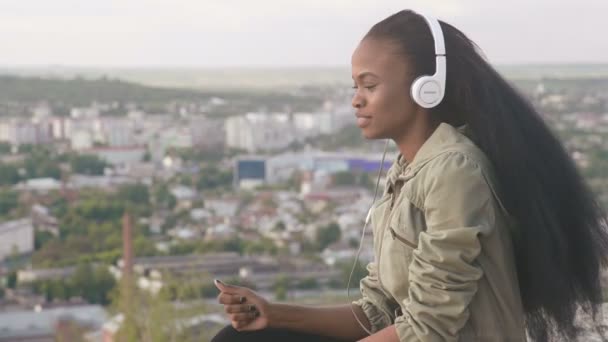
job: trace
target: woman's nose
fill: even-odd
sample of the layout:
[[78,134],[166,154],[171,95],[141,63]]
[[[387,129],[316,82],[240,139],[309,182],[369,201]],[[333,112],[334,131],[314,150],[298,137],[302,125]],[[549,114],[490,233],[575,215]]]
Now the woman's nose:
[[358,109],[362,107],[364,102],[364,101],[361,97],[356,94],[355,94],[352,99],[352,103],[351,101],[352,107],[353,107]]

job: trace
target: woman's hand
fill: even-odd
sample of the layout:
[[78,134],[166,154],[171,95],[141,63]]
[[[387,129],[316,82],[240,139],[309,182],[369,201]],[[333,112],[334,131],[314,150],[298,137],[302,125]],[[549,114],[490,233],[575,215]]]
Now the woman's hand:
[[232,327],[238,331],[250,331],[263,329],[268,327],[269,322],[268,317],[269,303],[263,298],[248,288],[225,284],[219,280],[215,279],[213,284],[221,291],[218,297],[219,304],[224,304],[225,312],[230,315],[231,323]]

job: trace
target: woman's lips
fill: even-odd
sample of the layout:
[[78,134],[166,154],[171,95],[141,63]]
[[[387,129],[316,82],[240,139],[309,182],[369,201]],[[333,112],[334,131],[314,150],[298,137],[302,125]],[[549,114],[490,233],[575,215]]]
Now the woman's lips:
[[367,126],[371,123],[371,117],[367,116],[357,116],[357,125],[361,128],[363,128]]

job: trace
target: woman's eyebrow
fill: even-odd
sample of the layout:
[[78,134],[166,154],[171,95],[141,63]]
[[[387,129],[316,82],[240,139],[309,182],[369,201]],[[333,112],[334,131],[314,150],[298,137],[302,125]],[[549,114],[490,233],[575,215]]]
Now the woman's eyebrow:
[[[355,78],[360,79],[362,79],[368,77],[372,77],[379,78],[378,75],[375,74],[369,71],[366,71],[361,73]],[[355,79],[354,77],[353,79]]]

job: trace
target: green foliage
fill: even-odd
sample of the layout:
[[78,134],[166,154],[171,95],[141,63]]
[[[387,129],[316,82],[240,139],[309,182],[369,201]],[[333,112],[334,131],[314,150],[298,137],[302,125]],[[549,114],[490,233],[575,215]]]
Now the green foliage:
[[[120,255],[122,247],[122,217],[127,205],[131,213],[144,213],[149,210],[149,197],[147,188],[141,184],[122,187],[116,195],[103,193],[98,191],[82,192],[80,201],[70,205],[61,198],[55,198],[50,206],[52,211],[58,214],[60,237],[40,240],[39,249],[32,255],[32,261],[35,265],[48,267],[55,266],[73,265],[80,262],[99,262],[110,263],[116,261]],[[136,255],[146,256],[158,254],[152,241],[146,238],[147,231],[144,226],[133,224],[133,238]]]
[[301,280],[296,284],[296,288],[305,290],[308,289],[315,289],[320,287],[316,278],[307,278]]
[[34,246],[35,250],[39,249],[49,241],[53,239],[53,234],[47,231],[42,231],[36,230],[34,233]]
[[11,145],[9,142],[5,142],[3,141],[1,142],[0,143],[0,155],[4,155],[12,153],[11,152]]
[[0,163],[0,186],[7,185],[13,185],[19,182],[20,178],[18,171],[18,167],[14,165]]
[[188,276],[174,277],[165,275],[164,286],[162,287],[160,295],[172,301],[184,301],[193,300],[201,298],[211,298],[217,296],[218,292],[211,279],[207,274],[205,274],[198,276]]
[[88,155],[85,154],[81,155],[72,155],[69,159],[70,166],[73,173],[89,175],[104,175],[104,170],[108,165],[106,162],[100,159],[95,155]]
[[0,216],[6,215],[12,210],[18,207],[18,193],[14,191],[8,190],[0,190]]
[[135,237],[134,244],[134,249],[135,255],[144,257],[145,256],[153,256],[158,254],[154,242],[142,235]]
[[[116,201],[113,201],[109,198],[101,198],[99,199],[85,199],[79,202],[74,206],[69,209],[65,219],[74,218],[80,218],[87,220],[98,222],[120,220],[124,212],[124,204]],[[69,223],[65,221],[61,223]]]
[[275,296],[275,300],[279,301],[283,301],[287,299],[287,293],[290,286],[290,280],[287,276],[283,275],[279,276],[279,278],[278,276],[273,285],[274,292]]
[[142,158],[143,163],[144,162],[150,162],[151,160],[151,155],[149,151],[147,149]]
[[32,290],[36,293],[45,295],[46,299],[50,301],[57,299],[68,300],[73,297],[80,297],[92,304],[108,305],[110,302],[110,294],[116,285],[115,279],[109,272],[106,266],[93,266],[90,264],[79,264],[73,275],[65,279],[49,280],[38,281],[32,284]]
[[341,234],[340,226],[336,223],[330,223],[329,225],[322,227],[317,231],[316,240],[317,246],[319,251],[321,251],[331,244],[340,240]]
[[122,200],[135,204],[144,205],[148,205],[150,198],[148,187],[144,184],[139,183],[135,184],[128,184],[121,187],[118,192],[117,197]]
[[[350,284],[350,288],[355,288],[359,287],[360,280],[364,278],[368,273],[366,269],[364,264],[360,261],[354,264],[354,259],[347,262],[343,262],[336,265],[341,271],[342,277],[342,281],[339,287],[346,286],[348,282],[349,276],[351,272],[353,265],[355,266]],[[332,284],[337,286],[337,283]]]
[[17,272],[15,271],[11,271],[7,276],[6,285],[8,288],[15,289],[17,285]]
[[[155,295],[137,288],[132,280],[128,281],[128,278],[123,278],[116,294],[113,298],[112,305],[117,311],[126,316],[116,336],[116,341],[147,341],[154,342],[171,341],[180,342],[205,340],[208,336],[205,330],[201,331],[188,329],[183,323],[205,312],[206,305],[202,300],[202,284],[213,283],[206,275],[182,278],[174,278],[168,274],[162,276],[165,283],[159,294]],[[174,305],[173,301],[178,301],[183,305]],[[217,295],[217,291],[213,297]]]
[[274,242],[267,238],[262,238],[252,241],[246,241],[243,252],[246,255],[266,254],[273,255],[278,255],[278,249]]
[[35,145],[29,144],[22,144],[18,146],[18,153],[23,154],[25,154],[33,152],[35,148]]
[[227,188],[231,187],[233,179],[233,175],[231,171],[222,171],[217,168],[213,166],[208,166],[201,169],[199,173],[198,179],[196,183],[196,188],[200,191],[217,189],[218,188]]
[[83,297],[90,303],[98,303],[104,305],[109,304],[109,299],[108,295],[115,285],[115,280],[106,267],[97,267],[93,268],[88,264],[83,264],[78,266],[76,271],[72,278],[72,284],[75,289],[74,292]]
[[154,188],[153,193],[156,203],[156,205],[163,209],[173,210],[176,205],[177,201],[174,195],[170,191],[166,183],[161,183]]
[[61,170],[59,166],[59,160],[50,146],[44,145],[20,145],[19,149],[20,153],[25,153],[26,155],[22,165],[25,170],[24,178],[44,178],[48,177],[56,179],[61,179]]

